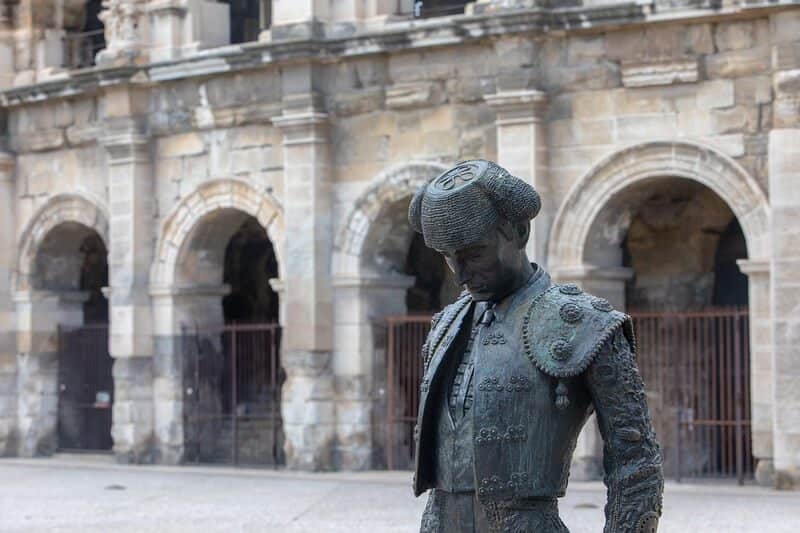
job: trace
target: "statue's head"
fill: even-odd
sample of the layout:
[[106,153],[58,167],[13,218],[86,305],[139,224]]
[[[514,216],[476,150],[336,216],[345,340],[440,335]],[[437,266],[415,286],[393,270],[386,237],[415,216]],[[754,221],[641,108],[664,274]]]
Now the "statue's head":
[[423,235],[426,245],[440,252],[455,275],[457,282],[467,288],[475,300],[498,300],[510,292],[520,272],[530,268],[525,248],[530,232],[530,222],[538,213],[541,205],[539,196],[533,187],[492,162],[481,160],[461,162],[420,188],[413,197],[409,209],[409,220],[412,227]]

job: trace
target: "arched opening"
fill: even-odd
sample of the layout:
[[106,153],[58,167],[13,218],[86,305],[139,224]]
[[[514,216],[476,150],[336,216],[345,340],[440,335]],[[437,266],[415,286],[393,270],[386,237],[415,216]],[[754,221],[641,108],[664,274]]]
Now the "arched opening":
[[413,421],[416,415],[422,370],[418,354],[429,328],[431,315],[456,299],[460,291],[441,254],[424,245],[424,239],[411,228],[407,220],[408,207],[412,196],[412,190],[405,195],[381,206],[371,224],[364,240],[364,249],[360,259],[362,271],[381,278],[406,278],[405,291],[393,294],[400,302],[382,302],[381,307],[396,310],[388,318],[388,329],[385,317],[377,316],[374,328],[375,378],[378,390],[386,390],[386,404],[378,407],[383,424],[375,424],[377,431],[375,435],[376,464],[385,464],[393,468],[406,468],[410,463],[413,451]]
[[365,248],[361,256],[361,266],[363,271],[380,276],[406,276],[413,277],[413,284],[409,286],[405,293],[405,312],[411,314],[431,314],[440,310],[446,305],[454,301],[460,291],[453,278],[452,274],[441,255],[425,245],[423,237],[412,229],[407,220],[408,207],[413,194],[409,194],[382,207],[379,214],[372,223],[365,239]]
[[105,48],[105,40],[104,25],[100,18],[100,14],[102,10],[102,0],[88,0],[87,2],[74,4],[65,3],[65,26],[66,33],[64,39],[64,66],[68,68],[82,68],[91,66],[95,64],[95,58],[98,52]]
[[95,230],[76,222],[64,222],[51,229],[43,239],[35,255],[31,280],[34,291],[50,295],[58,333],[56,350],[58,407],[57,414],[57,448],[65,450],[108,450],[112,449],[111,424],[113,397],[112,360],[108,350],[108,302],[102,291],[108,284],[107,249],[101,237]]
[[272,12],[270,0],[223,0],[230,6],[230,43],[234,44],[257,41],[261,31],[271,26],[271,16]]
[[190,232],[179,254],[177,280],[192,295],[186,298],[186,313],[194,319],[192,323],[184,325],[185,337],[184,380],[187,393],[184,399],[184,458],[190,462],[199,462],[272,465],[283,464],[283,437],[280,412],[281,387],[285,379],[279,356],[280,337],[278,296],[269,281],[278,277],[278,265],[273,244],[264,228],[255,217],[233,208],[214,210],[201,218]]
[[638,360],[648,391],[648,400],[665,456],[666,474],[678,477],[682,475],[743,478],[753,473],[750,429],[748,316],[746,307],[748,302],[747,278],[739,272],[736,261],[747,258],[747,246],[740,224],[728,204],[709,188],[696,181],[675,177],[643,179],[626,187],[607,200],[591,227],[584,248],[584,263],[600,271],[623,267],[630,270],[624,285],[624,303],[633,318],[640,342]]

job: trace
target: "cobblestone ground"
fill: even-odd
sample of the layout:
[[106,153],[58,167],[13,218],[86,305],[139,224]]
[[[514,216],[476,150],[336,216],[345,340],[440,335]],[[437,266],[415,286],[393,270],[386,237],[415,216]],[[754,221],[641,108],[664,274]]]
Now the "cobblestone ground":
[[[410,493],[410,475],[402,472],[377,472],[354,474],[308,474],[215,468],[119,466],[106,461],[63,458],[34,460],[0,459],[0,531],[7,532],[321,532],[415,532],[426,498],[415,499]],[[664,516],[660,533],[713,532],[795,532],[800,530],[800,493],[775,492],[754,487],[667,484]],[[572,533],[601,532],[604,489],[599,483],[572,483],[567,497],[561,501],[561,512]]]

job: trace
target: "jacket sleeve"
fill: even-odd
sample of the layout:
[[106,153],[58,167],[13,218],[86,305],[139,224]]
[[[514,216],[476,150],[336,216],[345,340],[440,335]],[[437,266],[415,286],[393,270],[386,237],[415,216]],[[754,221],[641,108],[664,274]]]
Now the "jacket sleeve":
[[584,376],[592,398],[604,444],[604,481],[607,487],[606,522],[604,533],[655,532],[661,515],[663,484],[662,455],[651,422],[645,396],[644,386],[638,370],[632,348],[620,326],[603,346]]

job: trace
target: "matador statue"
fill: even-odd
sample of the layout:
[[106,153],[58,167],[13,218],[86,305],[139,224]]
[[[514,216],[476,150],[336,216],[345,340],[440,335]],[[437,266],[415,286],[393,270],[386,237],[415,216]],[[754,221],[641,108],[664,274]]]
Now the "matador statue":
[[661,513],[663,483],[662,456],[650,419],[643,383],[635,360],[636,343],[630,317],[613,309],[608,300],[590,295],[573,283],[555,284],[541,267],[529,261],[525,249],[530,233],[530,221],[540,212],[540,198],[533,187],[490,161],[476,160],[460,163],[417,190],[408,209],[411,226],[422,235],[427,246],[440,252],[465,292],[433,318],[430,332],[421,349],[424,367],[415,439],[415,469],[413,489],[416,496],[430,490],[421,525],[421,533],[552,533],[569,532],[558,513],[557,499],[565,495],[576,440],[588,417],[595,411],[604,444],[603,466],[607,495],[605,533],[655,532]]

